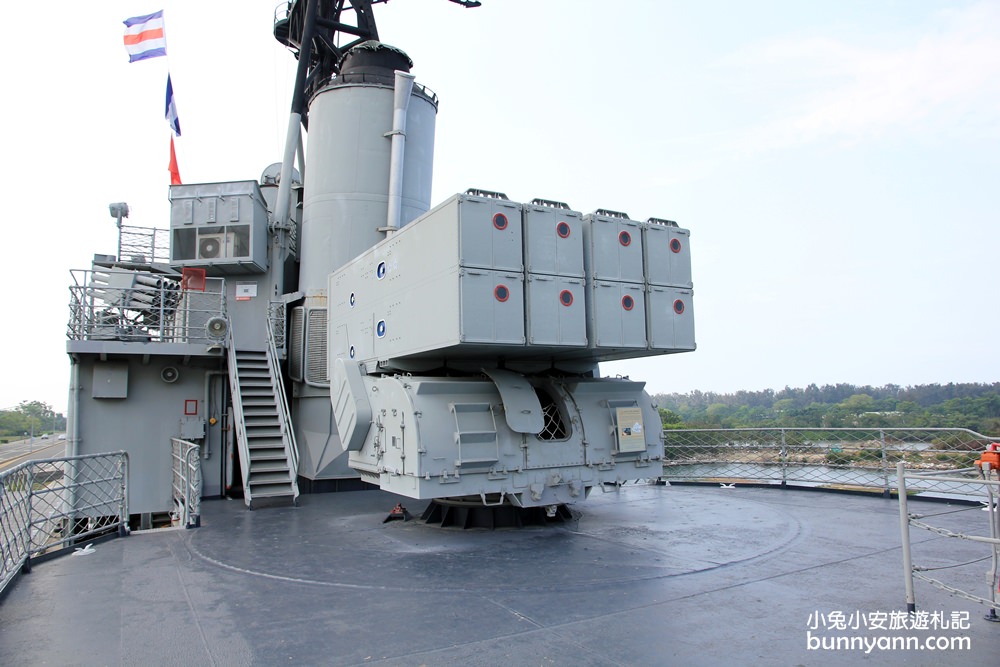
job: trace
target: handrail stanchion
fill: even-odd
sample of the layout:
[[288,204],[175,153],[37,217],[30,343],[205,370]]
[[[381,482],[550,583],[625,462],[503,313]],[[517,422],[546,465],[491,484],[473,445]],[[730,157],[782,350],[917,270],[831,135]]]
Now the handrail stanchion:
[[901,460],[897,465],[897,487],[899,506],[901,537],[907,612],[911,614],[916,613],[910,536],[909,527],[910,529],[905,474],[905,464]]
[[33,461],[30,461],[25,468],[26,477],[25,481],[27,488],[25,522],[23,533],[23,539],[24,559],[21,569],[24,574],[30,573],[31,569],[31,530],[33,510],[33,489],[34,485],[33,472]]
[[[987,495],[987,509],[990,513],[990,535],[994,542],[991,555],[990,583],[992,606],[985,618],[990,621],[995,622],[999,621],[997,613],[998,605],[998,592],[1000,592],[1000,581],[998,581],[998,554],[1000,547],[996,541],[1000,539],[1000,488],[995,495],[991,484],[985,484]],[[984,462],[982,467],[984,479],[990,479],[992,465],[988,462]]]

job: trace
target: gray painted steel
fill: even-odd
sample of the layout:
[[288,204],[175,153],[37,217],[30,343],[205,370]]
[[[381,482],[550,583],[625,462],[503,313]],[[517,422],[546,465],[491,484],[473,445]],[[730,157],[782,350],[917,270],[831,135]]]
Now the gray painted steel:
[[[769,489],[674,486],[597,492],[579,508],[579,522],[517,530],[452,530],[403,521],[381,522],[399,498],[379,491],[302,496],[301,506],[247,512],[238,501],[202,502],[202,528],[137,535],[96,545],[92,555],[44,561],[16,580],[0,606],[0,664],[349,665],[566,665],[602,667],[608,665],[801,665],[838,667],[845,664],[977,667],[994,664],[1000,649],[1000,627],[982,620],[983,607],[917,582],[918,610],[969,615],[968,631],[812,631],[813,636],[904,637],[969,636],[970,650],[892,650],[857,651],[809,650],[807,628],[816,614],[905,611],[897,502],[879,497]],[[981,546],[922,534],[913,546],[918,558],[943,565],[981,557]],[[960,532],[982,531],[985,513],[975,508],[941,517],[945,525]],[[986,562],[950,572],[961,589],[981,590]],[[912,511],[934,514],[959,508],[911,499]],[[418,516],[424,503],[403,503]]]
[[266,272],[268,256],[267,209],[258,184],[254,181],[170,185],[171,219],[171,266],[203,267],[212,275]]
[[643,264],[642,229],[641,222],[594,213],[583,216],[584,223],[585,260],[587,273],[597,280],[642,283],[646,280]]
[[[69,440],[75,453],[100,452],[100,440],[126,447],[136,466],[135,512],[147,514],[170,509],[166,442],[177,436],[202,444],[205,492],[226,493],[234,484],[233,451],[238,451],[246,500],[275,492],[296,497],[296,475],[315,481],[361,476],[385,489],[416,498],[463,496],[530,507],[575,502],[603,483],[657,477],[662,469],[659,421],[641,382],[599,379],[597,362],[694,350],[688,232],[663,223],[641,223],[607,210],[583,216],[555,202],[518,203],[486,190],[455,195],[429,211],[437,98],[403,76],[394,110],[392,67],[382,64],[376,72],[344,70],[316,92],[310,102],[309,165],[302,184],[275,184],[276,165],[264,170],[262,183],[243,181],[171,186],[171,266],[124,264],[106,257],[75,290],[69,351],[75,359]],[[190,271],[203,269],[217,284],[217,303],[193,308],[205,285]],[[290,421],[278,407],[285,381],[290,381]],[[295,201],[275,215],[276,200],[287,191]],[[269,325],[283,334],[280,350],[269,344]],[[139,423],[150,442],[135,442],[131,423]]]
[[[304,176],[304,191],[302,233],[302,253],[299,284],[308,297],[325,292],[328,274],[382,240],[387,216],[391,142],[386,135],[392,131],[393,107],[393,86],[389,85],[336,83],[320,91],[311,101],[309,111],[310,127],[307,150],[309,165]],[[431,186],[436,105],[416,89],[412,94],[406,117],[406,142],[401,200],[401,221],[403,225],[429,209]]]
[[688,230],[657,223],[646,223],[642,225],[645,277],[648,284],[682,287],[690,289],[693,285],[691,271],[690,234]]
[[695,340],[694,317],[692,290],[688,289],[650,285],[647,289],[645,306],[648,324],[648,341],[651,349],[676,352],[694,350],[696,346]]
[[584,241],[582,217],[579,212],[529,204],[523,204],[524,248],[525,270],[530,273],[565,276],[581,278],[585,276],[584,261]]
[[[351,467],[361,472],[364,479],[395,493],[417,499],[471,496],[485,503],[509,502],[516,506],[529,507],[582,501],[594,486],[643,478],[651,480],[662,475],[662,448],[658,415],[640,383],[623,380],[566,378],[528,378],[501,372],[496,377],[505,388],[502,392],[494,382],[468,378],[438,378],[414,376],[365,376],[364,385],[375,421],[359,451],[349,451]],[[528,385],[552,406],[538,432],[526,433],[521,418],[528,400],[522,395]],[[515,400],[509,402],[502,393],[513,394]]]
[[[208,496],[222,493],[223,465],[226,456],[222,430],[224,423],[218,418],[228,410],[219,403],[218,389],[213,385],[206,401],[207,384],[222,365],[219,358],[193,358],[185,363],[182,358],[144,357],[137,354],[121,354],[104,361],[98,356],[79,354],[76,360],[79,402],[76,407],[75,429],[71,423],[68,438],[75,439],[76,455],[90,455],[119,450],[128,451],[130,462],[129,511],[133,514],[168,512],[172,506],[170,439],[193,427],[206,433],[212,444],[202,455],[203,493]],[[127,385],[127,397],[101,397],[100,379],[111,376],[121,378]],[[168,367],[176,370],[177,376],[173,382],[163,381],[163,370]],[[217,419],[215,426],[206,422],[211,416]]]

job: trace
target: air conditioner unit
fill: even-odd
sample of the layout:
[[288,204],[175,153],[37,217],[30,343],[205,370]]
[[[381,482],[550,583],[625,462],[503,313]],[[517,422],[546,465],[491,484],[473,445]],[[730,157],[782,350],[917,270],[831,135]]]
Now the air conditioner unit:
[[220,233],[218,234],[203,234],[198,237],[198,259],[220,259],[229,257],[235,242],[233,233],[226,234]]

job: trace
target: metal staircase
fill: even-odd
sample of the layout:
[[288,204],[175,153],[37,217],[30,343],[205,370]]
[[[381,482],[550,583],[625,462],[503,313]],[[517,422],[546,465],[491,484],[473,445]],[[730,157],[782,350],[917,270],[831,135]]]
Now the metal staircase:
[[270,322],[268,328],[268,349],[263,351],[235,349],[231,333],[228,340],[229,372],[245,501],[248,508],[257,498],[289,497],[296,505],[299,492],[296,480],[298,465],[297,449],[278,363]]

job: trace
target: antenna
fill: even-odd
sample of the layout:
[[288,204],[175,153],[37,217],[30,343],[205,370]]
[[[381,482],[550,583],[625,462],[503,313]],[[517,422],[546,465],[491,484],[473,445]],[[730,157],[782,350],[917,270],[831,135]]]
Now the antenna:
[[[345,53],[365,41],[380,40],[372,8],[389,0],[290,0],[284,17],[277,18],[274,25],[274,37],[293,52],[300,61],[300,70],[304,67],[308,70],[304,83],[297,80],[295,94],[307,98],[308,94],[315,86],[322,85],[333,75],[338,73]],[[449,0],[467,9],[481,6],[480,0]],[[345,44],[338,45],[338,38],[342,34],[354,37]],[[302,107],[292,110],[301,114],[305,111]]]
[[[288,220],[293,163],[301,133],[300,125],[308,130],[308,100],[313,92],[328,83],[331,77],[339,73],[346,53],[354,47],[368,41],[380,41],[372,7],[389,0],[289,0],[284,16],[277,14],[273,29],[275,38],[292,51],[299,61],[292,96],[291,109],[283,156],[273,222],[277,229],[285,229]],[[467,8],[479,7],[481,3],[477,0],[450,0]],[[338,45],[338,37],[341,33],[355,37],[346,44]],[[353,24],[348,21],[352,12],[354,20]]]

